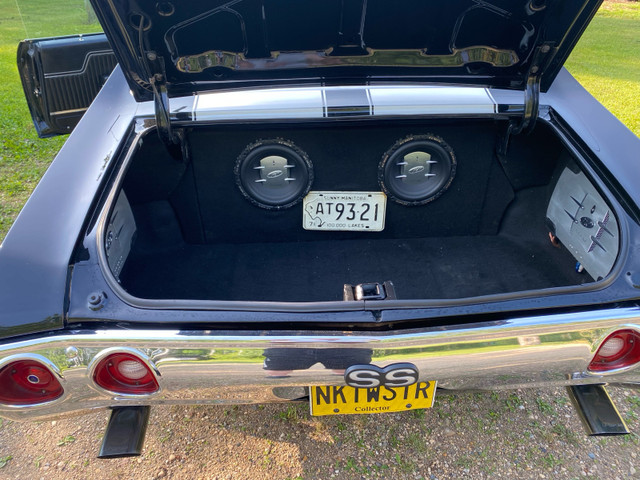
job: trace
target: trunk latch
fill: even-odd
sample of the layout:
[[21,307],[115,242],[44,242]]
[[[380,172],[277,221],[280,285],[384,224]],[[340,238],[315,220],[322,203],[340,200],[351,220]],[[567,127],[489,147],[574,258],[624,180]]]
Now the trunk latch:
[[396,299],[395,289],[393,284],[390,280],[383,283],[376,282],[359,284],[354,286],[347,284],[344,285],[343,296],[343,300],[348,301],[377,300]]

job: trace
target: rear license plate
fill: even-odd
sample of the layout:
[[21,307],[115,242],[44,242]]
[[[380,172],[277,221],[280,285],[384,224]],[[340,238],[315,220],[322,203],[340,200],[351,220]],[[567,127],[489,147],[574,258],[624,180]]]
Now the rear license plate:
[[385,222],[386,196],[383,192],[339,192],[319,191],[310,193],[304,198],[303,219],[303,227],[307,230],[343,231],[383,231]]
[[405,387],[396,387],[356,388],[348,386],[320,386],[310,387],[310,404],[311,414],[315,416],[346,414],[363,414],[395,412],[418,409],[431,408],[434,401],[436,384],[435,380],[426,382],[421,382]]

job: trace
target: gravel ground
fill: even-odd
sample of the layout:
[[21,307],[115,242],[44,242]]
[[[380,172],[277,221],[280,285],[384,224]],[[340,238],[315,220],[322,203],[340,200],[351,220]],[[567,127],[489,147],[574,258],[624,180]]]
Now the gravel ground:
[[640,477],[640,391],[610,387],[610,392],[633,434],[621,437],[587,437],[564,390],[530,390],[452,395],[439,394],[432,409],[413,412],[360,416],[309,417],[307,404],[280,404],[227,407],[165,407],[152,409],[143,455],[137,458],[101,460],[95,457],[109,416],[105,410],[76,418],[36,423],[21,423],[4,420],[0,427],[0,478],[23,479],[181,479],[357,479],[382,478],[405,479],[493,478],[554,479],[624,479]]

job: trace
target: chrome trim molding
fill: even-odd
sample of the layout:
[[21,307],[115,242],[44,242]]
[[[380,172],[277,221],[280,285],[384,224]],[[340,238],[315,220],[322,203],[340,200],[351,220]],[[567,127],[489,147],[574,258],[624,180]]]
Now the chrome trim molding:
[[107,50],[103,50],[93,51],[89,53],[84,57],[83,64],[79,69],[73,70],[63,71],[65,72],[45,73],[43,78],[48,79],[73,75],[81,75],[85,73],[88,68],[89,63],[93,58],[100,57],[107,57],[114,56],[113,50],[109,49]]
[[511,50],[494,48],[487,46],[472,46],[460,49],[453,48],[450,54],[429,54],[426,50],[404,49],[389,49],[377,50],[367,47],[367,55],[341,56],[331,56],[332,49],[318,51],[272,52],[270,58],[246,58],[243,53],[229,51],[213,50],[191,55],[178,56],[175,61],[176,69],[182,73],[201,73],[210,68],[221,68],[233,71],[275,71],[301,68],[305,69],[374,66],[378,68],[384,67],[393,68],[399,66],[398,57],[402,56],[402,68],[447,67],[461,67],[471,63],[483,63],[500,68],[515,66],[520,62],[517,53]]
[[[640,308],[623,308],[580,313],[549,315],[475,324],[428,328],[390,333],[366,332],[241,331],[233,332],[164,330],[83,330],[10,343],[0,347],[0,359],[22,355],[36,355],[50,360],[63,375],[65,394],[62,398],[48,404],[19,408],[0,406],[0,415],[17,420],[49,418],[97,408],[128,405],[265,403],[284,400],[273,390],[316,385],[341,385],[344,377],[335,374],[337,361],[346,368],[368,354],[372,363],[380,367],[401,361],[413,363],[419,370],[421,379],[437,380],[440,387],[447,389],[505,389],[614,383],[640,383],[640,368],[605,376],[589,374],[586,370],[602,338],[619,328],[632,328],[640,332]],[[147,396],[120,395],[98,390],[92,385],[91,368],[96,358],[114,351],[130,351],[147,358],[161,376],[161,392]],[[273,375],[265,368],[273,360]],[[327,366],[319,363],[328,359]]]

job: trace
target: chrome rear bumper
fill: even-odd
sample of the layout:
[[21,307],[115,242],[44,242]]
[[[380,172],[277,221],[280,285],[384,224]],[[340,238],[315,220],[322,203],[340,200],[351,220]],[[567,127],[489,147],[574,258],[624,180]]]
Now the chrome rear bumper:
[[[438,386],[447,389],[502,389],[611,383],[640,384],[640,369],[632,368],[606,375],[592,375],[585,371],[599,343],[611,332],[622,327],[640,330],[640,308],[627,308],[521,318],[505,321],[419,329],[397,332],[312,332],[236,331],[124,330],[68,331],[62,334],[8,343],[0,346],[0,367],[15,358],[28,357],[47,360],[59,373],[65,393],[61,398],[46,404],[20,407],[0,406],[0,416],[17,420],[40,419],[111,406],[173,404],[220,404],[261,403],[294,399],[304,394],[306,385],[343,385],[342,370],[353,363],[371,362],[379,366],[400,362],[411,362],[419,368],[421,380],[438,380]],[[153,364],[159,374],[160,392],[147,396],[125,396],[105,392],[92,383],[92,361],[108,349],[133,351]]]

